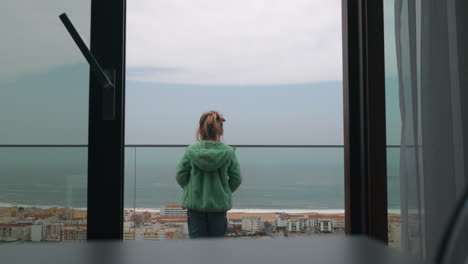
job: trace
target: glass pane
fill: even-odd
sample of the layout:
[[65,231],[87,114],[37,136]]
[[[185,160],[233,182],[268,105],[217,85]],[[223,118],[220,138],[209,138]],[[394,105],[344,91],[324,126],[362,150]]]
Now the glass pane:
[[[21,0],[5,2],[0,10],[2,39],[2,47],[0,51],[0,122],[3,126],[0,130],[0,242],[86,240],[87,172],[88,104],[89,68],[58,17],[61,13],[66,12],[85,40],[89,37],[90,21],[90,1],[80,1],[72,0],[56,1],[46,0],[40,1]],[[35,12],[24,12],[26,8]]]
[[387,162],[387,175],[388,179],[387,183],[388,203],[388,243],[390,247],[396,248],[400,248],[401,244],[401,222],[400,199],[400,173],[399,169],[400,157],[400,150],[401,122],[399,102],[399,89],[397,67],[397,62],[395,42],[395,19],[394,15],[395,9],[395,0],[386,0],[384,3],[384,29],[385,51],[385,74],[386,96],[386,106]]
[[[343,125],[341,1],[308,0],[299,2],[255,0],[245,1],[206,0],[202,3],[163,1],[134,0],[128,2],[127,13],[126,144],[128,144],[126,162],[134,171],[127,170],[126,183],[134,186],[134,190],[126,188],[125,235],[129,240],[186,238],[186,212],[177,207],[180,203],[181,190],[175,180],[176,165],[184,153],[183,145],[195,143],[195,133],[200,115],[209,110],[219,110],[225,117],[223,143],[239,145],[268,145],[264,148],[236,148],[245,180],[233,197],[234,209],[228,212],[230,236],[241,234],[243,220],[262,229],[258,234],[274,234],[296,236],[316,234],[343,233],[344,223]],[[311,145],[311,148],[274,148],[270,145]],[[317,215],[312,212],[331,213]],[[175,144],[170,148],[162,145]]]
[[[344,234],[344,210],[343,147],[329,148],[318,147],[314,148],[262,148],[240,147],[235,150],[240,163],[244,180],[240,188],[233,195],[233,209],[228,212],[228,237],[264,236],[275,237],[296,237]],[[175,179],[176,167],[186,148],[182,147],[127,147],[128,164],[136,173],[129,172],[126,178],[129,185],[135,186],[134,190],[126,189],[124,234],[127,240],[168,239],[182,239],[187,237],[186,212],[179,207],[182,191]],[[242,230],[242,222],[252,217],[259,220],[258,230],[247,232]]]
[[395,248],[401,248],[401,222],[400,199],[400,176],[399,172],[400,154],[400,148],[396,146],[388,146],[387,149],[387,175],[388,179],[387,183],[388,215],[388,246]]
[[82,240],[86,239],[87,176],[87,147],[37,147],[0,147],[0,154],[0,241],[51,241]]
[[125,161],[124,168],[125,166],[124,174],[125,172],[124,185],[124,240],[135,240],[135,230],[134,225],[136,220],[135,218],[136,200],[136,190],[135,186],[137,178],[136,177],[136,148],[126,147],[125,150]]

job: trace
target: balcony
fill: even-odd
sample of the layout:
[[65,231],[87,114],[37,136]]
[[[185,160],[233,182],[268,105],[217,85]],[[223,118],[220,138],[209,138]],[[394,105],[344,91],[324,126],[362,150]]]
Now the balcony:
[[[319,229],[321,220],[338,219],[334,229],[342,235],[344,226],[344,201],[343,146],[244,146],[236,146],[236,153],[241,166],[243,181],[242,185],[233,195],[233,208],[228,214],[230,236],[272,236],[277,231],[283,236],[300,236],[322,234]],[[182,145],[165,146],[157,145],[135,145],[126,147],[125,168],[125,206],[126,210],[125,233],[129,239],[145,239],[145,232],[157,232],[171,226],[171,218],[161,221],[160,208],[167,205],[178,205],[182,195],[182,191],[175,181],[176,167],[186,148]],[[256,227],[244,232],[241,227],[247,221],[257,221],[248,225]],[[301,229],[295,228],[294,218],[302,218]],[[180,238],[187,237],[182,227]],[[283,224],[278,222],[282,213]],[[184,217],[183,212],[179,217]]]
[[[319,229],[321,221],[331,220],[330,216],[344,218],[343,146],[281,146],[267,145],[265,146],[235,146],[244,180],[242,186],[233,194],[233,209],[228,217],[234,232],[236,225],[242,224],[243,217],[260,217],[258,227],[267,225],[269,231],[278,231],[273,229],[278,223],[279,215],[283,213],[282,231],[293,230],[289,235],[296,236],[307,234],[322,234]],[[8,241],[60,241],[72,238],[85,238],[86,226],[87,182],[87,145],[68,145],[55,146],[40,145],[38,146],[4,146],[0,148],[0,174],[2,175],[0,187],[0,223],[4,224],[3,231],[22,233],[23,235],[10,235],[1,240]],[[127,231],[125,239],[139,239],[134,231],[143,228],[147,231],[146,237],[154,239],[170,239],[175,237],[155,230],[155,217],[159,216],[161,206],[180,204],[181,190],[175,180],[175,169],[186,148],[182,145],[163,146],[159,145],[128,145],[125,150],[125,198],[124,205],[127,215],[132,211],[137,215],[146,212],[150,213],[150,218],[146,219],[135,216],[126,219],[124,227]],[[343,233],[344,220],[334,225],[339,234]],[[264,230],[255,230],[246,235],[260,235]],[[289,227],[287,218],[294,218]],[[296,223],[302,227],[296,229]]]
[[[345,224],[339,218],[344,214],[343,146],[245,146],[235,146],[243,175],[243,184],[233,195],[233,208],[228,215],[231,236],[273,235],[266,231],[282,231],[281,235],[298,236],[325,235],[320,229],[320,223],[333,220],[336,231],[328,234],[341,234]],[[0,241],[54,241],[81,240],[86,238],[87,176],[87,145],[82,145],[0,146],[0,227],[3,233]],[[175,169],[185,150],[185,145],[128,145],[125,149],[125,206],[124,236],[126,240],[145,239],[145,234],[136,235],[139,231],[146,231],[146,238],[158,240],[185,238],[184,230],[179,234],[170,235],[160,231],[180,220],[167,218],[161,220],[161,206],[178,205],[181,197],[181,189],[175,181]],[[388,146],[388,197],[390,246],[399,247],[400,236],[399,146]],[[242,232],[243,217],[252,220],[251,216],[260,218],[257,225],[256,232]]]

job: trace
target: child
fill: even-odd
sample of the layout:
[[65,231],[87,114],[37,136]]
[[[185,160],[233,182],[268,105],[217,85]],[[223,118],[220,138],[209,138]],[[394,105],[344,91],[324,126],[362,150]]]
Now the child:
[[182,207],[188,209],[188,225],[190,238],[220,237],[224,237],[227,230],[227,223],[226,212],[232,208],[231,195],[240,185],[242,180],[240,172],[240,167],[233,148],[220,142],[223,132],[223,123],[225,120],[217,111],[210,111],[203,114],[200,119],[197,134],[198,143],[189,146],[177,167],[177,172],[176,179],[179,185],[183,188]]

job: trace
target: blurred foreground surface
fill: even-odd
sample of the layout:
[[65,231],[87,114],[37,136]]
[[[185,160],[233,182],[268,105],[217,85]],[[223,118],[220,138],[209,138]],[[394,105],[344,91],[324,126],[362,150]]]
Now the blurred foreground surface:
[[242,239],[232,240],[203,240],[169,241],[101,242],[49,243],[24,243],[16,245],[12,244],[0,246],[0,253],[3,262],[20,264],[31,263],[65,263],[69,264],[82,263],[116,264],[125,263],[202,263],[206,264],[223,263],[227,264],[234,263],[314,263],[378,263],[382,264],[391,263],[403,264],[408,263],[421,263],[417,259],[396,250],[388,248],[385,244],[361,237],[348,237],[305,239],[276,239],[246,240]]

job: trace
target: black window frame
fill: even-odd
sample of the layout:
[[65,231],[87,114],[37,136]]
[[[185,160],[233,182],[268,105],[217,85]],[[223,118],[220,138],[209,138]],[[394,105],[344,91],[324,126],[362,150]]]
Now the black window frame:
[[367,0],[342,0],[343,64],[344,131],[345,171],[345,228],[347,234],[361,234],[388,243],[387,170],[386,145],[385,85],[383,14],[383,1]]
[[104,101],[103,97],[104,89],[91,71],[90,73],[88,158],[88,217],[87,236],[88,240],[123,240],[123,209],[124,163],[125,101],[125,66],[126,0],[91,0],[91,51],[106,72],[107,70],[111,75],[115,74],[114,82],[115,90],[115,116],[113,120],[105,120],[103,110]]

